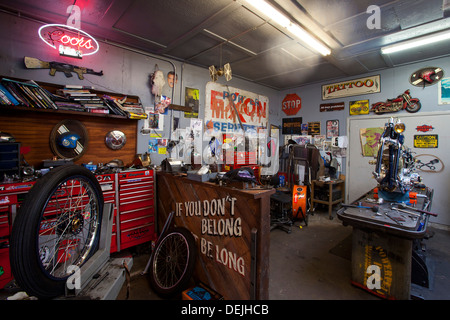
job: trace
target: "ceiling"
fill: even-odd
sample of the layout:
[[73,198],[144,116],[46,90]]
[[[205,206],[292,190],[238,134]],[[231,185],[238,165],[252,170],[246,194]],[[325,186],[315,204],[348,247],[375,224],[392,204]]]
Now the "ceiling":
[[[273,5],[324,43],[331,49],[331,54],[324,57],[312,50],[279,26],[246,6],[244,0],[61,0],[14,0],[8,1],[0,0],[0,9],[47,23],[66,23],[68,16],[66,10],[69,5],[76,4],[81,8],[81,29],[101,40],[106,40],[176,60],[207,68],[211,65],[220,66],[230,62],[233,75],[277,90],[283,90],[330,79],[348,77],[423,60],[450,55],[450,46],[448,42],[390,55],[382,55],[379,48],[393,43],[450,28],[450,0],[269,0]],[[366,12],[371,4],[380,7],[380,28],[369,28],[368,23],[376,21],[373,11]]]

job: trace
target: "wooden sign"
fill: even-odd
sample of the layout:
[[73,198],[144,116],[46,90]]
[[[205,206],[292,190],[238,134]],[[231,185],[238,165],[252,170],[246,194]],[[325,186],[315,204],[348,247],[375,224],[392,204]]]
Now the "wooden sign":
[[345,102],[341,102],[339,103],[334,103],[320,104],[320,112],[326,112],[333,111],[344,110],[345,106]]
[[380,75],[356,79],[335,83],[324,85],[322,87],[322,100],[346,97],[350,96],[363,95],[380,92],[381,90],[380,79]]
[[191,231],[195,238],[199,257],[194,272],[194,280],[203,282],[228,300],[268,299],[269,252],[270,214],[270,195],[274,193],[274,189],[241,190],[217,185],[212,183],[204,183],[160,172],[157,177],[158,189],[158,223],[161,228],[170,212],[175,211],[175,224]]

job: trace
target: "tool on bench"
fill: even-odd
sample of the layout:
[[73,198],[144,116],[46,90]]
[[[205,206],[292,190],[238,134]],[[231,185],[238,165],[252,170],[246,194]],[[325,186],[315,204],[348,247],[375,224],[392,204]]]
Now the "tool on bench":
[[439,216],[438,215],[434,213],[427,211],[415,208],[399,203],[398,205],[397,203],[398,208],[411,210],[426,214],[431,215],[435,217]]

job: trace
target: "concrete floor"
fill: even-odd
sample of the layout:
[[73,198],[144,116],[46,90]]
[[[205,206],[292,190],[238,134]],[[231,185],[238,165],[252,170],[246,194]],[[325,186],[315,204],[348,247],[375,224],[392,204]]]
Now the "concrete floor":
[[[304,226],[304,222],[296,222],[290,234],[280,229],[272,230],[270,236],[270,261],[269,300],[379,300],[379,298],[350,284],[351,274],[351,241],[352,227],[343,225],[339,219],[328,220],[328,212],[317,211],[314,215],[309,216],[308,226]],[[450,232],[448,228],[444,229],[429,226],[429,230],[435,233],[431,239],[424,240],[428,255],[429,268],[431,273],[431,289],[413,286],[412,293],[426,300],[450,300]],[[149,284],[148,276],[141,274],[148,260],[150,251],[148,246],[142,245],[131,249],[129,253],[133,255],[133,265],[131,269],[131,277],[129,295],[127,299],[127,283],[124,284],[118,296],[117,300],[161,300],[152,290]],[[14,288],[10,290],[0,290],[0,300],[5,299],[21,289]]]
[[[343,225],[339,219],[329,220],[327,212],[318,212],[309,216],[308,227],[297,221],[290,234],[280,229],[271,230],[270,241],[270,263],[269,300],[379,300],[379,298],[350,284],[351,274],[351,241],[352,227]],[[432,238],[424,241],[428,254],[429,267],[432,274],[431,289],[415,286],[410,291],[424,300],[450,300],[450,231],[436,228],[428,227],[435,234]],[[134,259],[129,296],[128,300],[156,300],[161,299],[151,291],[148,281],[148,277],[140,274],[144,268],[149,256],[149,252],[142,252],[134,255]],[[126,287],[125,284],[116,300],[126,300]]]

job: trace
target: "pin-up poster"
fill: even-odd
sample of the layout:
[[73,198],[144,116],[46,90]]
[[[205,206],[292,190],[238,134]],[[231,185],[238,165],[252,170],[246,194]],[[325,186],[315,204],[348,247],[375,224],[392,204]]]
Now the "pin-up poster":
[[[212,82],[208,82],[206,86],[205,117],[205,123],[212,121],[215,129],[224,132],[232,132],[240,129],[240,122],[242,122],[244,130],[253,129],[260,127],[268,127],[269,101],[267,97],[243,90]],[[234,108],[233,103],[240,116],[240,121],[239,120]]]

